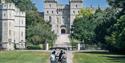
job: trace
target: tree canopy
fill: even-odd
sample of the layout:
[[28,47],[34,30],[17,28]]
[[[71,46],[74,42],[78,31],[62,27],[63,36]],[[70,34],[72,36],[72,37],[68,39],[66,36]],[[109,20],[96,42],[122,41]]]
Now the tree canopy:
[[72,36],[75,40],[76,39],[80,41],[84,40],[86,43],[87,41],[90,42],[92,37],[94,36],[94,32],[93,31],[95,27],[94,23],[95,24],[96,23],[92,20],[94,19],[89,19],[92,18],[93,14],[91,10],[92,9],[81,9],[79,16],[78,14],[77,17],[74,21],[72,29],[73,33],[72,35],[71,33],[71,38]]
[[123,0],[108,0],[108,1],[111,6],[110,8],[107,8],[103,10],[99,9],[101,8],[96,9],[96,10],[92,15],[91,13],[93,12],[87,11],[89,10],[80,12],[81,14],[78,15],[75,20],[73,24],[73,30],[71,31],[75,32],[70,36],[73,37],[75,39],[82,41],[84,39],[86,43],[94,43],[98,45],[99,43],[102,49],[103,48],[107,49],[111,51],[116,51],[116,50],[120,52],[122,50],[124,50],[125,52],[125,38],[124,40],[125,34],[125,1]]

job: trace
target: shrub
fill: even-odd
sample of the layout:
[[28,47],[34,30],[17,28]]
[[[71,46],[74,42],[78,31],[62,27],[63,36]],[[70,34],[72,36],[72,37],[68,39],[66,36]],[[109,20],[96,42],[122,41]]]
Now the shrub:
[[38,45],[31,45],[26,47],[28,48],[26,49],[32,50],[36,50],[43,49]]

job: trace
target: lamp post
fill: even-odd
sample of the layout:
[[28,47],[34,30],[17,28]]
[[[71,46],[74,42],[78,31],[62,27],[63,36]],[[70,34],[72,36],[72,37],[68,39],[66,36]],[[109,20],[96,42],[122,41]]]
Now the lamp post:
[[85,49],[85,47],[84,38],[82,41],[82,48]]
[[8,39],[8,43],[9,41],[7,48],[9,49],[7,50],[12,50],[13,49],[12,46],[12,42],[11,44],[12,40],[10,39]]
[[[73,40],[73,36],[72,38],[74,26],[72,24],[71,29],[71,40]],[[73,51],[73,42],[71,42],[72,48]]]
[[49,50],[49,45],[47,39],[45,42],[45,49],[48,50]]

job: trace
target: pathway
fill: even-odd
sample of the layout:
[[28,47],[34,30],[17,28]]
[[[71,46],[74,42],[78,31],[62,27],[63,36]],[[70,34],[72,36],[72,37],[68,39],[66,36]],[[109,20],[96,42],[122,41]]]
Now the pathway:
[[[62,34],[58,36],[56,41],[54,47],[65,47],[66,48],[71,46],[70,43],[69,34]],[[73,55],[71,51],[66,51],[67,60],[66,58],[67,63],[74,63],[72,61]]]
[[70,44],[69,34],[62,34],[58,36],[56,41],[54,47],[66,47],[70,46],[69,42]]
[[73,61],[73,53],[71,51],[67,51],[67,63],[73,63],[72,59]]

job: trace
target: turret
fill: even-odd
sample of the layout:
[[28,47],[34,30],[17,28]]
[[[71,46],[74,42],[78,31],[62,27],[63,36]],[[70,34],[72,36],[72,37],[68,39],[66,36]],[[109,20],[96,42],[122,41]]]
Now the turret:
[[83,0],[71,0],[69,1],[70,7],[70,27],[72,25],[75,18],[77,14],[79,14],[81,8],[83,8]]
[[57,0],[44,0],[44,19],[45,21],[49,21],[52,26],[52,32],[53,30],[56,34],[56,27],[54,26],[58,26],[56,24],[56,13],[57,9],[56,11],[57,5]]

